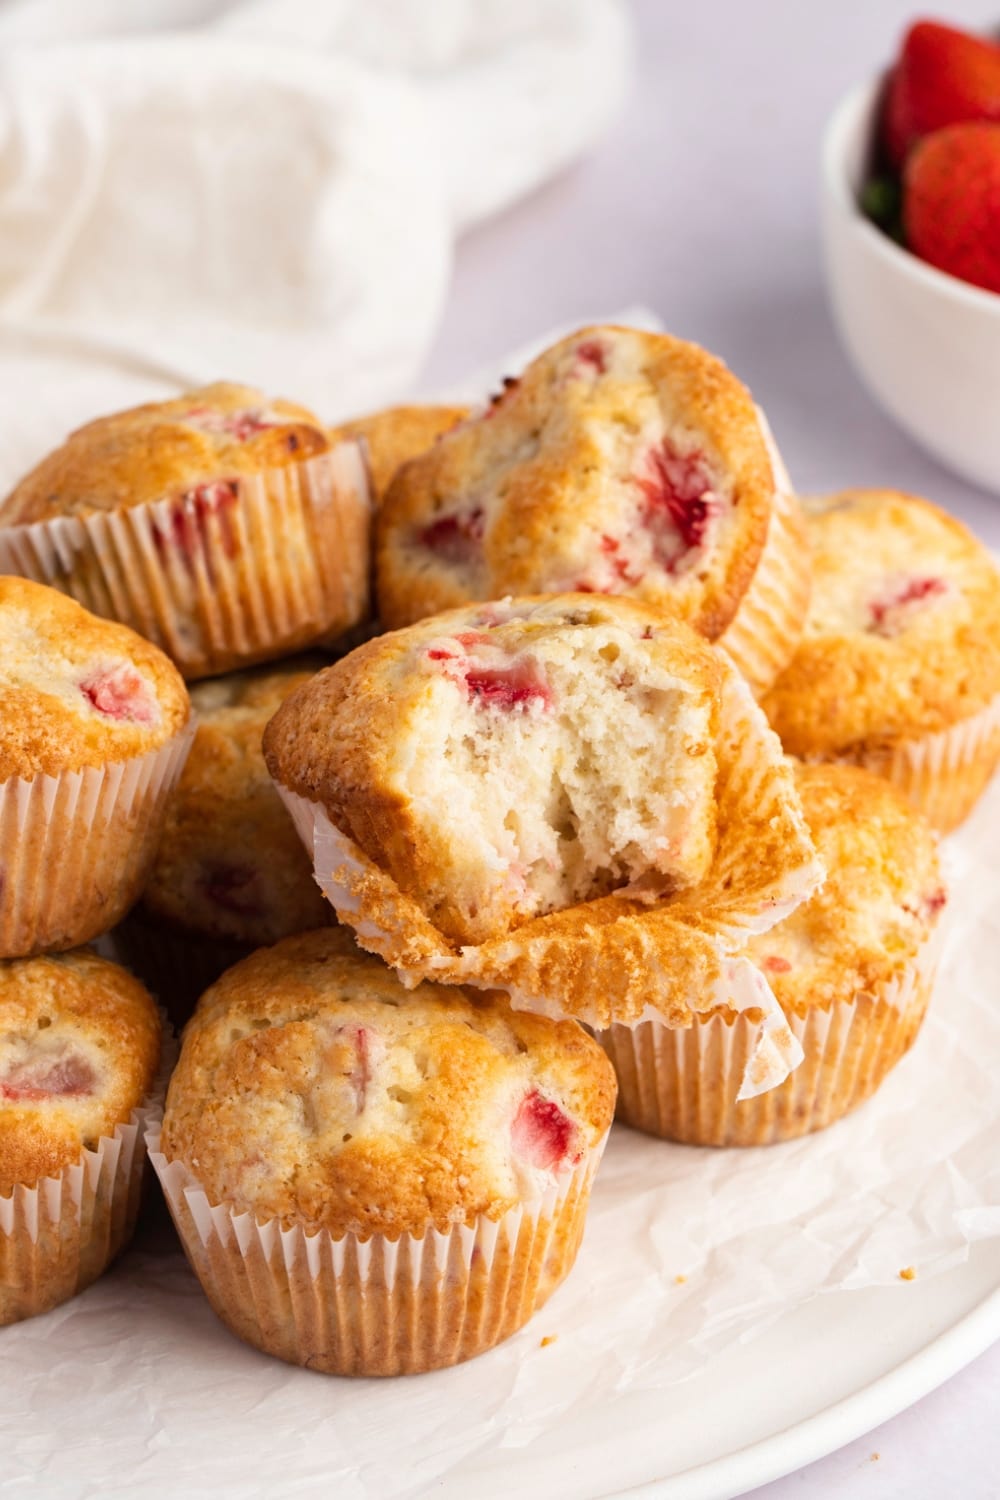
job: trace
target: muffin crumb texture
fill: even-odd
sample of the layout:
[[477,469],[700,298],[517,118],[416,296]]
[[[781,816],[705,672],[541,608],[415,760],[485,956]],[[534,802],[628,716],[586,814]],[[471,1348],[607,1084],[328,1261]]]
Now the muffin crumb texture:
[[323,803],[332,818],[421,905],[440,931],[458,943],[478,943],[532,919],[618,890],[654,896],[696,884],[709,866],[715,847],[715,749],[720,669],[709,648],[679,622],[664,622],[635,602],[567,595],[558,599],[509,601],[441,616],[364,646],[291,697],[267,730],[265,746],[273,776],[293,790]]

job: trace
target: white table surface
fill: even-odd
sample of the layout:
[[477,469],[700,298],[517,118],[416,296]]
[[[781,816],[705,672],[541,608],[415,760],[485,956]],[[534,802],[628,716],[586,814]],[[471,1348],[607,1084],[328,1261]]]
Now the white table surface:
[[[802,492],[881,484],[926,494],[958,515],[994,547],[1000,546],[1000,502],[948,474],[892,425],[858,385],[836,340],[824,294],[818,232],[818,153],[823,123],[840,95],[886,60],[914,9],[913,0],[741,0],[634,0],[639,45],[634,90],[617,127],[592,156],[510,212],[467,236],[458,250],[450,306],[424,375],[426,390],[443,387],[552,325],[641,302],[656,310],[671,331],[696,340],[723,356],[764,405],[795,482]],[[829,1497],[990,1500],[1000,1496],[1000,1344],[932,1395],[859,1441],[755,1493],[763,1500],[825,1500]],[[994,5],[948,1],[934,12],[980,29],[997,23]]]

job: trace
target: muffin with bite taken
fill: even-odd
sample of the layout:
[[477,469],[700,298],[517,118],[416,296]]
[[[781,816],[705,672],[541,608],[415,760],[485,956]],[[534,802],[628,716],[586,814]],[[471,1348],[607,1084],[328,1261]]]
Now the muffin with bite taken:
[[426,984],[407,994],[381,962],[361,953],[344,930],[330,929],[289,938],[239,964],[206,993],[187,1028],[160,1134],[149,1146],[183,1243],[215,1311],[237,1336],[283,1359],[329,1373],[363,1375],[414,1373],[457,1363],[485,1351],[520,1328],[570,1271],[581,1240],[590,1187],[614,1110],[614,1079],[606,1057],[579,1025],[514,1014],[501,996],[470,998],[460,989]]
[[361,450],[354,442],[336,444],[309,410],[243,386],[219,382],[165,402],[147,404],[91,422],[78,430],[23,479],[0,504],[0,569],[60,587],[99,614],[128,624],[166,651],[190,679],[281,656],[347,630],[366,617],[368,602],[370,500]]
[[431,979],[505,990],[516,1007],[605,1028],[613,1021],[687,1027],[695,1010],[710,1010],[719,998],[768,1013],[774,1077],[793,1063],[794,1044],[766,982],[747,960],[731,961],[746,934],[773,926],[813,889],[821,873],[781,747],[731,661],[685,625],[630,599],[567,595],[504,601],[447,612],[362,646],[289,696],[264,733],[265,760],[295,818],[324,892],[364,947],[381,955],[408,984]]

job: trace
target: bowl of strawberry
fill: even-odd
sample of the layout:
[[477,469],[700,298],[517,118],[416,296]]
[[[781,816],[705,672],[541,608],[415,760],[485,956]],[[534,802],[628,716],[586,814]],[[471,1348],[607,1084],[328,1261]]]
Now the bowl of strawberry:
[[910,27],[890,71],[844,99],[828,125],[823,155],[823,234],[827,274],[835,317],[850,357],[872,394],[920,444],[967,479],[1000,493],[1000,41],[923,19]]

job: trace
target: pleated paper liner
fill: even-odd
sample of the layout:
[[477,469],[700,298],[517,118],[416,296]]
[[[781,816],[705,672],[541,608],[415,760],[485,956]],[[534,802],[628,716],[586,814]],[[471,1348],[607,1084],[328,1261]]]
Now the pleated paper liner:
[[804,518],[762,410],[756,409],[774,473],[775,495],[766,542],[751,584],[718,644],[726,649],[757,695],[762,694],[791,660],[803,630],[811,595],[810,549]]
[[[381,955],[409,985],[426,978],[505,990],[517,1008],[577,1019],[599,1030],[616,1023],[633,1026],[653,1011],[669,1025],[684,1026],[696,1012],[711,1009],[721,986],[732,986],[732,957],[749,934],[768,930],[811,894],[823,875],[802,816],[789,764],[743,680],[723,654],[723,684],[717,752],[719,764],[717,791],[720,837],[712,868],[703,883],[672,898],[649,903],[616,894],[530,921],[507,936],[473,947],[455,949],[409,896],[329,819],[323,807],[278,785],[313,860],[316,878],[341,920],[354,928],[362,946]],[[778,1005],[762,974],[753,969],[753,981],[740,986],[753,1006],[773,1014]]]
[[859,992],[852,1000],[817,1004],[787,1015],[787,1023],[802,1052],[802,1062],[777,1086],[765,1092],[740,1090],[757,1048],[760,1023],[749,1013],[720,1008],[698,1016],[686,1030],[670,1030],[652,1019],[635,1028],[616,1026],[596,1035],[613,1063],[619,1084],[617,1119],[649,1134],[695,1146],[766,1146],[825,1128],[869,1099],[916,1038],[930,998],[941,945],[941,923],[906,968],[875,990]]
[[155,751],[104,766],[25,779],[10,778],[0,784],[0,958],[19,957],[78,946],[111,928],[138,898],[160,835],[168,796],[178,779],[191,744],[194,729],[190,725]]
[[140,904],[127,915],[110,936],[115,960],[131,970],[156,997],[175,1026],[181,1028],[193,1012],[200,996],[228,969],[254,952],[254,945],[181,930],[157,921]]
[[829,757],[865,767],[891,781],[939,832],[946,833],[958,827],[973,810],[1000,762],[1000,694],[987,707],[940,732],[917,737],[891,740],[880,746],[861,746],[854,752]]
[[149,1095],[109,1137],[101,1137],[95,1149],[84,1148],[79,1161],[33,1186],[16,1185],[10,1197],[0,1196],[0,1327],[52,1310],[85,1289],[99,1277],[132,1237],[140,1204],[146,1160],[145,1132],[161,1120],[167,1083],[176,1055],[176,1043],[165,1021],[158,1074]]
[[64,590],[98,615],[121,621],[161,647],[190,679],[285,655],[349,629],[366,617],[369,603],[369,548],[371,503],[365,459],[357,443],[345,443],[300,462],[201,486],[183,495],[125,509],[61,517],[0,529],[0,572],[15,573]]
[[194,1175],[179,1161],[169,1162],[161,1152],[158,1127],[147,1134],[148,1149],[184,1248],[214,1311],[238,1338],[280,1359],[330,1374],[372,1376],[419,1373],[456,1364],[485,1352],[520,1329],[569,1273],[581,1242],[592,1180],[604,1147],[603,1141],[541,1199],[512,1209],[496,1222],[481,1215],[471,1226],[459,1225],[444,1233],[429,1226],[423,1236],[334,1237],[324,1230],[308,1235],[299,1227],[283,1229],[276,1219],[260,1224],[250,1215],[210,1201]]

